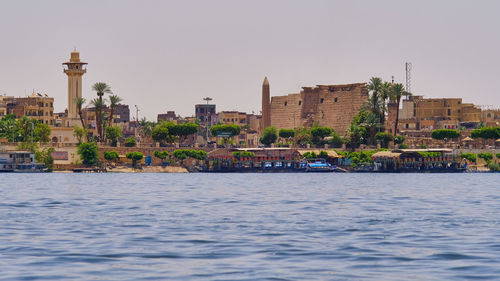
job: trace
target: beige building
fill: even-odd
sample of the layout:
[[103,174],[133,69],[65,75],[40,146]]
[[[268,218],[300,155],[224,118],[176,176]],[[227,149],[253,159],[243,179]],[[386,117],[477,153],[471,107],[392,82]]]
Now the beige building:
[[481,112],[481,122],[484,123],[485,126],[489,127],[496,126],[500,126],[500,109],[487,109]]
[[[303,87],[301,93],[290,94],[283,96],[274,96],[271,98],[270,111],[271,125],[278,129],[285,128],[310,127],[316,122],[323,126],[327,126],[331,127],[342,136],[349,126],[353,117],[358,113],[361,107],[367,100],[369,95],[365,83],[355,83],[353,84],[329,85],[318,85],[315,87]],[[263,96],[267,95],[264,90]],[[263,120],[266,118],[263,113]]]
[[461,98],[425,98],[422,96],[410,96],[408,99],[402,100],[402,108],[399,113],[399,130],[422,130],[445,129],[458,129],[460,126],[473,127],[481,122],[481,109],[470,103],[463,103]]
[[31,118],[33,118],[37,120],[41,123],[52,125],[54,124],[54,109],[53,104],[55,99],[38,93],[33,93],[27,97],[2,97],[0,100],[0,116],[8,114],[14,114],[18,118],[25,116]]

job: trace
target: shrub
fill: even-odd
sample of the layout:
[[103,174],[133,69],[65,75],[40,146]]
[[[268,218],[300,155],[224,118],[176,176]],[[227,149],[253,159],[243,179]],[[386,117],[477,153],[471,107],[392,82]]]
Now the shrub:
[[307,159],[316,158],[318,157],[316,153],[314,152],[305,152],[302,156]]
[[482,159],[484,159],[488,164],[493,158],[493,154],[488,152],[486,153],[479,153],[477,156]]
[[424,144],[420,144],[419,147],[421,149],[427,149],[427,146]]
[[217,136],[221,134],[230,134],[231,137],[239,135],[241,130],[241,127],[237,125],[227,124],[224,125],[218,124],[213,126],[210,129],[212,136]]
[[339,134],[334,131],[332,134],[332,138],[329,142],[333,147],[337,148],[342,147],[342,146],[345,142],[345,141]]
[[451,129],[436,129],[438,130],[433,130],[431,135],[432,137],[432,138],[440,140],[447,139],[454,139],[459,137],[460,135],[459,131]]
[[464,153],[460,155],[460,157],[466,159],[471,162],[476,162],[477,160],[476,154],[474,153]]
[[483,127],[483,128],[472,130],[471,135],[472,138],[494,139],[496,139],[500,138],[500,127]]
[[248,151],[235,151],[231,154],[235,157],[239,159],[239,158],[244,157],[253,157],[256,155],[252,152]]
[[394,136],[394,143],[397,144],[403,144],[405,140],[405,137],[403,136],[397,135],[399,136]]
[[119,155],[117,151],[105,151],[104,154],[104,158],[109,161],[113,161],[119,158]]
[[498,159],[500,158],[500,153],[497,153],[496,156],[497,160]]
[[124,143],[125,147],[135,147],[136,145],[136,141],[135,137],[129,137],[125,139]]
[[172,155],[176,158],[180,160],[183,160],[189,157],[200,160],[202,160],[206,158],[207,154],[206,152],[202,150],[180,149],[172,152]]
[[332,134],[334,131],[332,128],[328,127],[327,127],[316,126],[311,128],[310,133],[312,137],[312,142],[315,144],[321,144],[323,139],[328,136]]
[[403,143],[399,145],[399,149],[408,149],[408,145]]
[[115,146],[117,145],[117,141],[122,135],[122,131],[120,127],[116,126],[109,126],[111,127],[106,127],[106,138],[111,142],[111,146]]
[[329,157],[328,153],[325,151],[320,151],[319,155],[318,156],[319,158],[328,159]]
[[169,154],[168,151],[159,151],[155,150],[153,153],[154,156],[160,159],[162,159],[162,160],[167,158]]
[[495,163],[489,163],[488,166],[491,172],[500,172],[500,165]]
[[98,151],[97,144],[94,142],[90,142],[86,143],[81,143],[78,147],[77,151],[80,156],[81,160],[82,158],[82,163],[87,166],[96,166],[98,163]]
[[280,129],[279,131],[279,135],[281,138],[285,138],[286,139],[295,137],[295,131],[292,129]]
[[261,137],[260,140],[261,143],[267,146],[269,146],[277,140],[277,131],[275,127],[271,126],[266,128],[265,128]]
[[382,147],[387,148],[389,144],[389,142],[393,140],[394,138],[392,134],[387,132],[380,132],[375,135],[375,139],[380,142],[380,143]]

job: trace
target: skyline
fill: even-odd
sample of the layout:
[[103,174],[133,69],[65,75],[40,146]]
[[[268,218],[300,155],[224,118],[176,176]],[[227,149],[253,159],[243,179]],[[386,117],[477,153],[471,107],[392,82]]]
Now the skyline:
[[183,116],[194,115],[194,104],[202,104],[204,96],[212,97],[218,111],[231,110],[260,113],[261,93],[264,76],[269,78],[271,97],[300,92],[302,86],[366,82],[374,75],[389,81],[394,74],[396,82],[405,83],[404,62],[412,62],[412,93],[429,97],[462,97],[464,102],[499,107],[500,99],[494,82],[498,72],[500,38],[494,35],[500,20],[494,17],[500,3],[485,1],[480,4],[424,1],[409,4],[396,1],[335,3],[328,1],[297,2],[283,1],[240,3],[228,1],[203,2],[193,1],[185,3],[150,1],[145,4],[138,1],[53,1],[0,4],[0,33],[3,43],[0,47],[2,61],[0,69],[0,95],[27,96],[34,90],[55,98],[55,112],[62,112],[67,106],[67,79],[61,64],[68,60],[70,52],[76,47],[82,60],[89,63],[87,73],[83,78],[83,97],[89,100],[96,95],[90,90],[93,83],[102,81],[108,83],[135,115],[134,104],[140,107],[139,115],[155,121],[157,114],[172,110]]

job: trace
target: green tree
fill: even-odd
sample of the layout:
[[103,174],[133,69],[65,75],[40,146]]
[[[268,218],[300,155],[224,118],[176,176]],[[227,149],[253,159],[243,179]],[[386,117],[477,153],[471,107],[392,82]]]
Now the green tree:
[[83,116],[82,109],[86,101],[84,98],[80,97],[78,97],[75,102],[76,102],[77,109],[80,119],[81,123],[83,128],[86,128],[85,122]]
[[380,95],[383,86],[382,79],[378,77],[372,77],[368,83],[367,86],[368,91],[372,93],[371,94],[367,102],[364,107],[374,114],[378,119],[381,116],[382,112],[381,108],[383,107],[383,101]]
[[114,113],[116,107],[122,100],[119,96],[115,95],[111,95],[109,96],[110,106],[110,115],[108,119],[108,127],[110,127],[112,126]]
[[331,135],[334,131],[332,128],[329,127],[325,127],[317,126],[316,127],[312,127],[310,131],[311,133],[312,138],[312,142],[317,145],[322,144],[323,139],[326,137]]
[[471,137],[474,138],[492,139],[496,139],[500,138],[500,127],[483,127],[483,128],[471,130]]
[[124,143],[125,147],[135,147],[136,145],[136,141],[135,137],[129,137],[125,139]]
[[386,101],[388,100],[392,90],[392,84],[389,82],[383,82],[380,89],[380,95],[382,102],[382,112],[381,116],[380,123],[385,125],[385,121],[386,105]]
[[93,100],[93,103],[95,107],[96,113],[96,120],[97,130],[101,141],[103,141],[104,134],[103,125],[103,117],[102,110],[104,105],[104,102],[103,97],[105,93],[112,94],[112,92],[110,86],[103,82],[97,82],[92,86],[92,90],[95,91],[98,97],[97,102]]
[[54,160],[52,156],[52,153],[56,150],[52,147],[48,147],[50,148],[44,148],[35,152],[35,161],[39,163],[43,163],[48,169],[50,171],[52,171],[53,170]]
[[389,96],[389,99],[397,104],[396,113],[396,117],[394,131],[394,135],[396,135],[399,121],[399,110],[401,98],[404,96],[409,96],[412,94],[410,93],[405,91],[403,84],[399,83],[392,85],[392,89]]
[[127,158],[132,160],[133,162],[133,167],[136,168],[137,166],[137,162],[141,160],[144,156],[143,153],[139,152],[130,152],[126,154],[126,156]]
[[237,125],[231,124],[218,124],[211,127],[210,126],[210,131],[212,136],[218,136],[221,134],[230,134],[231,138],[232,137],[239,135],[241,130],[241,127]]
[[471,162],[476,162],[477,160],[476,154],[474,153],[463,153],[459,156],[462,158],[469,160]]
[[332,137],[329,142],[333,147],[338,148],[342,147],[342,146],[345,142],[345,141],[337,132],[333,131],[331,137]]
[[268,146],[269,146],[277,140],[277,131],[275,127],[273,126],[271,126],[264,129],[261,137],[260,138],[260,142],[265,145]]
[[104,105],[103,100],[98,98],[95,98],[90,101],[90,103],[95,109],[95,116],[96,124],[97,134],[99,141],[103,141],[102,129],[103,125],[103,114],[102,109]]
[[487,152],[485,153],[478,153],[478,157],[484,160],[488,163],[490,163],[493,158],[493,154],[491,153]]
[[88,142],[86,143],[82,143],[78,145],[78,147],[77,151],[80,156],[81,160],[82,158],[82,163],[87,166],[96,166],[98,163],[98,148],[96,143],[94,142]]
[[444,140],[451,139],[455,139],[459,137],[460,135],[459,131],[451,129],[437,129],[432,131],[431,135],[433,139]]
[[169,133],[179,139],[179,142],[181,142],[188,136],[194,134],[198,132],[198,125],[195,123],[187,123],[183,124],[172,124],[169,128]]
[[405,137],[404,136],[396,135],[398,136],[394,136],[394,143],[400,145],[398,144],[403,144],[405,140]]
[[169,131],[169,124],[164,122],[163,123],[157,124],[157,125],[152,131],[151,135],[153,140],[162,144],[166,142],[171,144],[174,140],[172,136]]
[[49,142],[50,140],[51,129],[49,125],[44,123],[40,123],[38,121],[34,127],[34,132],[33,132],[35,139],[35,141],[42,142]]
[[159,151],[155,150],[153,154],[156,157],[162,160],[162,161],[168,157],[169,155],[168,151]]
[[296,143],[303,146],[308,144],[312,144],[312,138],[311,133],[309,128],[304,127],[300,127],[295,129],[295,143]]
[[375,137],[378,142],[380,142],[381,146],[385,148],[388,148],[389,142],[393,140],[394,139],[393,135],[387,132],[380,132],[376,134]]
[[88,132],[86,128],[84,127],[80,127],[75,125],[73,128],[73,134],[77,139],[79,144],[83,142],[87,138],[88,134]]
[[118,138],[122,137],[122,129],[118,126],[108,126],[110,127],[106,127],[106,137],[109,142],[110,140],[110,145],[114,147],[118,146],[117,145]]
[[14,142],[21,141],[20,136],[20,129],[16,121],[15,115],[11,114],[7,114],[0,119],[0,137],[5,138],[7,138],[9,142]]
[[283,128],[279,130],[279,137],[286,139],[293,138],[295,137],[295,131],[292,129],[287,129]]
[[139,122],[139,132],[140,136],[144,139],[148,139],[152,135],[152,131],[154,128],[156,123],[148,121],[144,116]]
[[105,151],[103,155],[105,159],[109,161],[110,162],[112,162],[118,159],[119,157],[119,155],[117,151]]
[[365,136],[367,136],[367,132],[366,128],[359,126],[354,123],[352,123],[347,130],[347,136],[351,150],[354,151],[360,144],[364,143],[365,139]]

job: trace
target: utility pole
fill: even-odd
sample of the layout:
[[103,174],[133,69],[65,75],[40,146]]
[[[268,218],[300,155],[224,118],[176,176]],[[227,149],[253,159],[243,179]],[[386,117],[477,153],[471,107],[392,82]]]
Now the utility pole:
[[137,105],[134,105],[136,109],[136,119],[135,134],[137,138],[138,129],[139,125],[138,119],[138,115],[139,109]]

